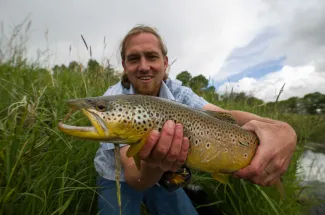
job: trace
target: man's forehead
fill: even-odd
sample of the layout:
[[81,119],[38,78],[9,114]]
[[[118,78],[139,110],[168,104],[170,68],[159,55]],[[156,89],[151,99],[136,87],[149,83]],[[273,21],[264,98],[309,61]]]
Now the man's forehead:
[[145,55],[152,54],[159,54],[159,50],[130,50],[125,54],[128,56],[132,55],[136,55],[145,54]]
[[153,34],[147,33],[139,33],[141,34],[134,35],[130,37],[126,43],[125,47],[126,49],[126,54],[128,55],[134,53],[154,53],[152,52],[160,53],[161,51],[161,49],[159,41]]

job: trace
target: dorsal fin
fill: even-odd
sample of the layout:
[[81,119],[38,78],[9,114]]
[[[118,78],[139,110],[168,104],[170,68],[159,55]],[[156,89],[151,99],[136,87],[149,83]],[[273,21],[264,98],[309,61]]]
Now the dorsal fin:
[[210,110],[204,110],[202,111],[209,115],[226,122],[233,124],[237,124],[237,123],[234,117],[230,113],[214,111]]

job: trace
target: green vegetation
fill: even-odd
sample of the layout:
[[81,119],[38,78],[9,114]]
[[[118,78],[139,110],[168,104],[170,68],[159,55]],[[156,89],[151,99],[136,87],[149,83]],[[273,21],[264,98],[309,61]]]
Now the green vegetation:
[[[65,102],[68,98],[73,98],[102,95],[108,87],[119,81],[119,74],[108,65],[100,65],[96,60],[89,60],[88,64],[85,69],[78,62],[71,62],[69,66],[54,66],[52,72],[34,63],[27,62],[20,48],[8,55],[0,64],[0,173],[0,214],[97,214],[96,173],[92,163],[99,144],[95,142],[80,140],[64,135],[55,127],[68,111]],[[325,126],[320,114],[299,113],[290,111],[280,102],[273,104],[265,104],[256,98],[247,96],[242,93],[237,94],[231,93],[223,96],[216,94],[213,87],[208,87],[206,79],[202,76],[194,77],[183,75],[187,80],[186,84],[199,94],[211,102],[229,109],[239,109],[252,112],[260,115],[286,121],[293,125],[299,136],[299,144],[287,174],[284,176],[287,198],[282,201],[274,188],[257,186],[243,180],[232,179],[231,186],[220,185],[209,176],[195,172],[192,183],[202,185],[209,194],[210,199],[227,214],[299,214],[307,210],[308,206],[298,204],[297,197],[299,179],[295,174],[297,167],[297,160],[303,151],[306,143],[310,141],[325,141],[321,133]],[[81,124],[89,122],[80,114],[76,114],[71,117],[72,123]]]

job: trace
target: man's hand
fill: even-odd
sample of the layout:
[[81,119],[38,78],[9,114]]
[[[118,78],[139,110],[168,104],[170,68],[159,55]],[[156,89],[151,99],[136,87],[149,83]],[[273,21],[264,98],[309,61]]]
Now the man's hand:
[[183,126],[180,124],[175,124],[173,121],[169,120],[164,124],[161,133],[155,130],[151,132],[147,141],[140,151],[138,156],[143,160],[145,164],[153,168],[159,168],[164,172],[169,170],[174,171],[178,169],[183,165],[186,160],[189,146],[189,140],[183,136]]
[[234,176],[240,177],[251,181],[254,183],[264,186],[270,186],[276,183],[280,178],[287,170],[292,156],[294,152],[297,141],[296,133],[288,124],[281,122],[275,123],[271,123],[263,122],[255,120],[252,120],[242,126],[245,129],[255,132],[260,140],[260,144],[257,149],[256,153],[250,165],[234,173]]

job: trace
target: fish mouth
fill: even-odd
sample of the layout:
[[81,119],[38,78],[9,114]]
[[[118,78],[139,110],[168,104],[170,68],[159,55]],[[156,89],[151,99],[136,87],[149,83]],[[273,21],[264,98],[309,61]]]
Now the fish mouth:
[[105,140],[105,138],[107,138],[109,134],[108,129],[105,124],[103,120],[91,109],[84,109],[84,108],[80,110],[89,120],[92,125],[93,126],[76,126],[65,124],[61,121],[58,125],[58,129],[64,133],[69,135],[72,136],[84,139],[97,140]]

